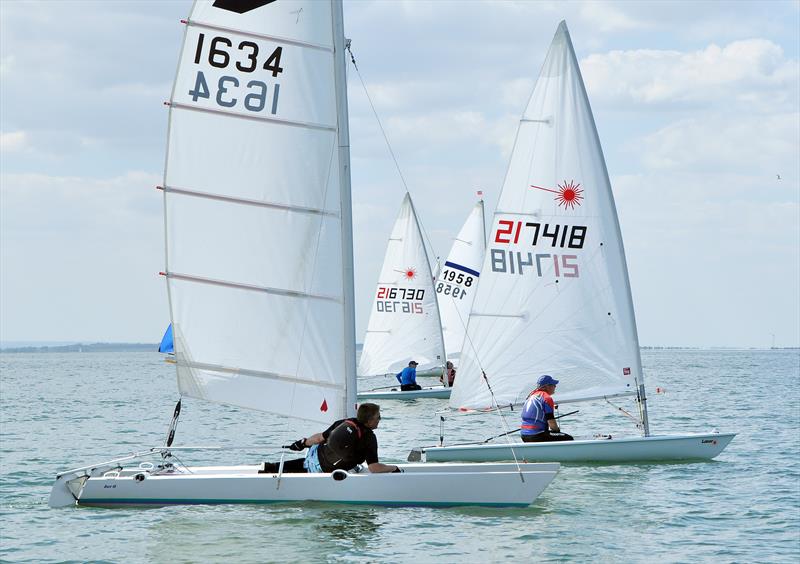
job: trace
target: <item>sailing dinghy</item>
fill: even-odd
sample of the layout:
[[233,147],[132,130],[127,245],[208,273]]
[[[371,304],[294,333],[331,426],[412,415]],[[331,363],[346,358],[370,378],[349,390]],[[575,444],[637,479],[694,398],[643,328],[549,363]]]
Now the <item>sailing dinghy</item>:
[[560,381],[554,399],[559,404],[635,395],[639,407],[638,424],[643,436],[570,442],[486,444],[422,447],[410,452],[410,461],[498,461],[502,460],[630,462],[656,460],[710,459],[718,455],[735,436],[732,432],[654,436],[650,434],[640,351],[623,245],[611,187],[593,117],[566,24],[561,21],[532,94],[519,123],[515,144],[493,221],[480,283],[470,319],[458,374],[449,407],[460,410],[484,410],[523,403],[541,375],[548,374]]
[[[418,361],[417,376],[438,376],[442,374],[446,359],[439,309],[429,259],[411,195],[406,193],[388,242],[359,362],[358,373],[361,378],[382,375],[393,378],[412,360]],[[448,398],[451,390],[445,386],[424,387],[420,390],[403,391],[398,385],[358,393],[358,400],[365,401],[393,399]]]
[[449,360],[457,363],[464,343],[468,319],[472,308],[485,255],[486,243],[484,205],[482,198],[476,204],[456,237],[442,269],[436,279],[436,288],[441,318],[445,349]]
[[[418,269],[401,265],[421,264],[426,275],[430,273],[420,227],[413,204],[407,194],[390,238],[380,280],[389,282],[379,282],[359,367],[359,375],[384,374],[392,377],[406,366],[411,358],[420,362],[417,372],[417,377],[440,376],[444,373],[443,359],[457,361],[458,354],[449,351],[460,351],[464,340],[467,319],[473,302],[485,250],[484,206],[482,200],[476,204],[456,237],[444,266],[432,284],[427,283],[432,277],[419,278]],[[443,386],[424,387],[420,390],[402,391],[398,385],[358,393],[358,399],[420,399],[425,398],[448,399],[452,392],[445,378]],[[436,303],[420,303],[418,308],[430,314],[425,318],[404,309],[412,309],[401,302],[387,302],[387,292],[396,287],[399,298],[408,292],[408,286],[415,287],[416,296],[421,295],[420,289],[432,296],[435,287]],[[436,362],[429,361],[435,355]]]
[[[355,413],[356,391],[352,230],[344,36],[341,1],[237,2],[195,2],[188,20],[177,74],[170,101],[168,149],[164,180],[167,282],[179,392],[183,396],[259,410],[312,422],[316,428]],[[188,504],[296,502],[310,500],[350,503],[445,506],[462,505],[526,506],[554,479],[559,465],[499,464],[409,465],[400,473],[259,474],[257,465],[189,467],[174,456],[192,449],[171,446],[180,406],[178,402],[166,446],[59,473],[49,499],[50,506],[153,506]]]

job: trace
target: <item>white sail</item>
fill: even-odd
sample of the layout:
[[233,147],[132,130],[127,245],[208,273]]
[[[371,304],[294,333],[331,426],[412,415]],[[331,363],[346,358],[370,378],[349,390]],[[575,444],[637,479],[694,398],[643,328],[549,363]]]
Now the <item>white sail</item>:
[[436,277],[436,289],[441,317],[447,360],[455,361],[459,358],[466,332],[469,316],[476,293],[481,269],[484,261],[486,237],[485,231],[484,204],[482,199],[475,206],[454,241],[446,261]]
[[376,375],[400,372],[411,360],[417,360],[419,371],[442,367],[445,361],[443,339],[439,312],[430,265],[414,207],[407,192],[390,236],[376,291],[358,370],[359,375]]
[[347,283],[343,283],[342,220],[342,182],[340,175],[336,85],[331,3],[308,0],[248,3],[220,0],[195,3],[189,20],[170,104],[168,152],[164,179],[167,281],[175,340],[179,390],[184,395],[322,422],[331,421],[346,414],[347,331],[345,327]]
[[455,408],[488,408],[493,404],[483,372],[499,404],[523,402],[539,376],[549,374],[560,381],[556,400],[567,401],[635,393],[642,371],[625,258],[612,192],[592,114],[565,22],[559,26],[530,99],[520,121],[515,144],[489,236],[487,252],[463,350],[460,369],[449,405]]

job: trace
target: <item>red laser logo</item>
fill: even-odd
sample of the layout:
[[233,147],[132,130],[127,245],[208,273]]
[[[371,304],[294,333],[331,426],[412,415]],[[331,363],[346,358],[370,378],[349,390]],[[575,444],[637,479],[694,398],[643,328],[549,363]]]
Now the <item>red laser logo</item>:
[[573,209],[577,206],[581,206],[582,194],[584,190],[580,187],[581,185],[573,180],[568,181],[564,180],[563,184],[558,184],[557,190],[531,185],[531,187],[556,194],[555,199],[559,206],[562,206],[566,209]]
[[411,280],[415,279],[417,274],[416,269],[412,268],[414,267],[410,267],[408,268],[407,268],[404,274],[406,279],[410,281]]

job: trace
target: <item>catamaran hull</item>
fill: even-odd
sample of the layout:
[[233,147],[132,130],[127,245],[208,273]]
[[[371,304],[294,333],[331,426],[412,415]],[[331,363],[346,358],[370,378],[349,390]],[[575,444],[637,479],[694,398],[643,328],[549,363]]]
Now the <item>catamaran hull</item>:
[[401,391],[399,387],[386,390],[361,392],[357,394],[358,401],[381,400],[402,400],[425,399],[449,399],[452,388],[442,386],[430,387],[426,387],[419,390]]
[[309,501],[400,506],[475,506],[524,507],[530,505],[554,478],[559,468],[559,464],[449,464],[445,465],[413,464],[403,465],[404,473],[380,474],[339,472],[332,474],[284,474],[280,476],[257,473],[258,466],[242,466],[185,468],[166,474],[155,473],[135,467],[109,470],[89,477],[66,474],[57,478],[50,500],[51,506],[79,505],[83,506],[114,507],[210,504],[257,504]]
[[515,460],[530,462],[543,462],[556,461],[564,463],[632,463],[652,461],[670,461],[709,460],[715,457],[731,442],[735,434],[710,433],[706,434],[620,438],[541,443],[490,444],[420,448],[412,450],[408,457],[409,461],[443,462],[458,461],[481,462]]

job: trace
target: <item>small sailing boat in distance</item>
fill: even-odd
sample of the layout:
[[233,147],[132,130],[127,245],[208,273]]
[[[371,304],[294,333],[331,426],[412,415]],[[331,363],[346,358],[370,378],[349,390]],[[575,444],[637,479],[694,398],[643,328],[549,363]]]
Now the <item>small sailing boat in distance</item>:
[[480,271],[484,261],[486,246],[484,203],[481,198],[476,204],[456,237],[444,265],[436,279],[436,290],[439,300],[443,334],[448,360],[458,362],[465,338],[467,325],[474,301],[480,277]]
[[732,432],[652,436],[650,432],[641,359],[625,256],[611,187],[596,127],[565,21],[558,27],[536,84],[521,119],[509,166],[492,224],[485,261],[462,352],[459,371],[449,407],[462,410],[486,410],[525,402],[540,376],[549,375],[560,381],[554,401],[564,403],[635,395],[638,401],[641,437],[530,443],[482,444],[424,447],[412,450],[409,461],[495,461],[502,460],[631,462],[649,460],[709,459],[718,455],[735,436]]
[[[410,194],[406,193],[391,233],[379,278],[358,368],[359,377],[388,375],[392,378],[413,360],[418,363],[417,375],[442,375],[446,359],[439,307],[429,260],[416,212]],[[357,393],[360,401],[388,399],[449,398],[450,390],[444,386],[424,387],[419,390],[402,391],[399,385]]]
[[[353,263],[349,144],[342,0],[280,0],[276,2],[196,2],[188,19],[178,71],[169,104],[168,152],[164,178],[167,283],[178,385],[181,396],[254,409],[312,423],[316,428],[355,414],[356,392]],[[192,467],[179,462],[172,452],[186,452],[192,448],[172,446],[172,432],[180,411],[178,402],[166,446],[58,473],[48,501],[53,508],[79,505],[104,507],[317,501],[365,504],[451,506],[457,505],[528,506],[555,477],[559,465],[502,464],[402,465],[403,473],[348,472],[289,474],[258,474],[259,464]]]
[[[386,374],[392,377],[406,366],[412,358],[420,363],[416,376],[442,376],[446,371],[446,360],[456,360],[464,339],[466,324],[477,287],[485,250],[484,208],[482,199],[476,204],[455,239],[444,266],[433,281],[420,227],[413,204],[407,194],[390,238],[367,331],[359,369],[360,376]],[[396,399],[449,398],[451,393],[448,380],[443,377],[443,386],[426,386],[419,390],[401,391],[399,385],[359,392],[358,400]],[[415,296],[420,296],[423,291],[436,296],[436,303],[426,302],[407,306],[402,302],[387,300],[391,288],[396,287],[401,299],[408,291],[408,286],[413,283]],[[416,314],[412,307],[427,313],[426,317]],[[420,264],[420,268],[402,267],[409,264]]]

